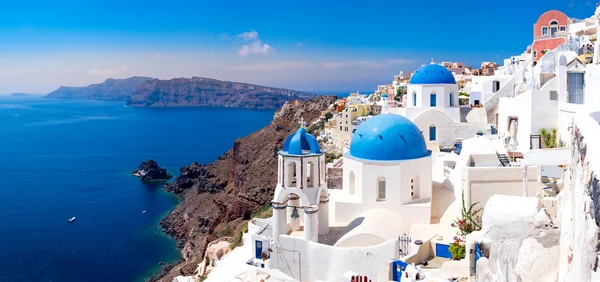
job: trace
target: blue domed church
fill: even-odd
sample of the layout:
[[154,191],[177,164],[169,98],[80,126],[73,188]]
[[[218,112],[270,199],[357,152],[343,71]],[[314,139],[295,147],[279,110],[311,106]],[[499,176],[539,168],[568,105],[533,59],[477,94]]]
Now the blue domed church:
[[466,117],[461,118],[461,111],[459,103],[459,88],[452,73],[443,66],[432,62],[431,64],[424,65],[415,71],[412,76],[407,87],[407,93],[404,99],[404,107],[397,110],[394,112],[404,116],[415,123],[422,132],[427,143],[431,145],[444,147],[453,146],[456,140],[472,137],[479,131],[486,132],[486,126],[478,123],[466,123]]

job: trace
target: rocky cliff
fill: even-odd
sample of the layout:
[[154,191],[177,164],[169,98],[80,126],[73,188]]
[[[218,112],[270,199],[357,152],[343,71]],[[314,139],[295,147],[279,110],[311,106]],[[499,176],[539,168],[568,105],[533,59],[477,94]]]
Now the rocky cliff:
[[316,97],[316,95],[310,93],[292,90],[219,80],[206,78],[193,77],[191,78],[178,78],[167,80],[152,79],[139,85],[127,103],[128,106],[149,107],[159,107],[172,106],[179,107],[198,106],[227,107],[261,109],[276,109],[282,105],[287,101],[296,99],[303,100]]
[[102,83],[94,84],[84,87],[74,87],[62,86],[56,90],[48,94],[46,97],[51,98],[64,98],[81,99],[104,100],[120,100],[127,101],[139,84],[151,79],[148,77],[131,77],[124,79],[115,79],[109,78]]
[[143,161],[139,167],[132,172],[132,175],[138,177],[143,181],[150,182],[165,182],[174,177],[165,170],[167,169],[160,167],[154,160],[150,159],[146,161]]
[[173,182],[164,186],[166,190],[176,194],[181,200],[180,204],[161,221],[162,230],[177,239],[182,255],[182,261],[163,272],[160,277],[152,280],[169,282],[177,275],[193,275],[202,259],[207,243],[223,236],[232,236],[236,227],[245,220],[249,220],[254,210],[270,202],[276,185],[277,173],[277,154],[287,136],[299,127],[299,121],[301,117],[308,121],[315,121],[327,107],[334,101],[336,97],[322,96],[317,98],[303,102],[296,100],[286,103],[275,113],[273,121],[262,129],[235,141],[232,149],[210,164],[202,165],[196,163],[181,168],[181,175]]

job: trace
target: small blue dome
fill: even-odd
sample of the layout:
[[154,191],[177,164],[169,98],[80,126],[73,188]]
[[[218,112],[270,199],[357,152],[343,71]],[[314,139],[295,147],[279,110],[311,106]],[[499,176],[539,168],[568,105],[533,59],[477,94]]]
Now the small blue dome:
[[318,142],[315,137],[310,134],[306,132],[305,128],[302,127],[293,134],[288,137],[283,144],[283,148],[280,153],[290,155],[301,155],[320,154],[322,153],[319,146]]
[[429,64],[423,66],[414,72],[410,80],[409,84],[456,84],[455,79],[451,72],[444,67],[440,65],[436,64]]
[[388,95],[386,94],[384,94],[380,97],[384,98],[388,98]]
[[380,114],[366,121],[358,127],[351,141],[349,156],[361,159],[383,161],[397,161],[413,159],[429,156],[431,153],[427,148],[423,135],[417,126],[412,122],[403,116],[395,114]]

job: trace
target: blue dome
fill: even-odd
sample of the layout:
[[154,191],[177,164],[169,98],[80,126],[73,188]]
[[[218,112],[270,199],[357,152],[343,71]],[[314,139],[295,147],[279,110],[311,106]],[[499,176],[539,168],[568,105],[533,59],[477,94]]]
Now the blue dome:
[[414,72],[410,80],[409,84],[456,84],[455,79],[451,72],[444,67],[440,65],[436,64],[429,64],[423,66]]
[[403,116],[394,114],[380,114],[366,121],[358,127],[351,141],[349,156],[361,159],[383,161],[397,161],[413,159],[429,156],[431,152],[427,150],[426,144],[423,135],[417,126],[412,122]]
[[287,138],[284,143],[283,148],[280,153],[290,155],[301,155],[320,154],[322,153],[319,146],[318,142],[315,137],[310,134],[306,133],[306,129],[302,127]]
[[384,94],[380,97],[384,98],[388,98],[388,95],[386,94]]

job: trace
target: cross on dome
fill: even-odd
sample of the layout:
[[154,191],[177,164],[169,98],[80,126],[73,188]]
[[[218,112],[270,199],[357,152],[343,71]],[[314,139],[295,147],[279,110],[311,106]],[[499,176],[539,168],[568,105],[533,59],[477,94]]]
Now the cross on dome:
[[435,59],[431,58],[431,64],[435,64],[434,60]]
[[305,128],[306,127],[306,123],[303,118],[304,117],[301,117],[300,122],[299,121],[301,128]]

